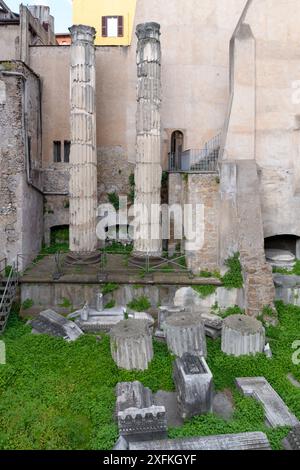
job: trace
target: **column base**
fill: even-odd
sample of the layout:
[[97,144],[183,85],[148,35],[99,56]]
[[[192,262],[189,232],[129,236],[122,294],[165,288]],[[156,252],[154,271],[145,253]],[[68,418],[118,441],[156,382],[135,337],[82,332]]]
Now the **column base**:
[[90,253],[84,252],[69,252],[65,258],[65,263],[69,265],[80,266],[92,265],[99,264],[101,260],[101,254],[99,251],[91,252]]

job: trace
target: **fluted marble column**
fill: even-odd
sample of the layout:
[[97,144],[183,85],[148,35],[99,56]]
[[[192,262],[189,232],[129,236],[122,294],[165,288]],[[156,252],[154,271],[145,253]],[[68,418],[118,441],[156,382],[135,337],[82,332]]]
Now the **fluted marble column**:
[[161,60],[160,25],[156,23],[145,23],[137,26],[136,34],[138,38],[137,53],[137,73],[138,77],[137,94],[137,148],[135,178],[135,205],[146,208],[146,213],[139,213],[140,228],[139,235],[134,242],[134,256],[142,257],[146,255],[153,257],[161,255],[162,251],[161,231],[159,214],[150,221],[151,210],[155,213],[161,202],[161,179],[162,175],[161,160],[161,118],[160,114],[161,104]]
[[71,75],[70,79],[71,101],[71,142],[70,165],[70,244],[71,258],[93,262],[98,258],[95,254],[98,244],[96,233],[97,196],[97,160],[96,137],[96,113],[95,90],[95,50],[94,45],[95,29],[91,27],[82,25],[74,25],[70,29],[72,39],[71,54]]

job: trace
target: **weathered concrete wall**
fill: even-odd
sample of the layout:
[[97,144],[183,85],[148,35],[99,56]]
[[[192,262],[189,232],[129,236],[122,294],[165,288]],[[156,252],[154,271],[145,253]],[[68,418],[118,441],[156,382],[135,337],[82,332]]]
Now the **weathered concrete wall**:
[[0,25],[0,60],[13,60],[18,59],[19,55],[19,25],[14,24],[10,25],[6,25],[2,24],[4,25]]
[[[300,221],[298,215],[300,209],[299,186],[300,164],[300,144],[299,121],[300,111],[299,88],[299,47],[300,33],[296,19],[300,14],[300,3],[296,0],[287,1],[283,0],[251,0],[233,39],[231,70],[233,100],[228,105],[230,116],[229,134],[226,139],[231,138],[231,142],[223,158],[239,159],[244,158],[254,158],[259,166],[260,189],[264,234],[264,238],[276,235],[300,235]],[[235,129],[236,141],[232,139],[231,129]]]
[[[0,199],[1,203],[0,210],[0,257],[7,257],[9,263],[16,262],[18,253],[28,254],[31,259],[40,250],[43,234],[43,196],[30,183],[30,169],[35,170],[39,169],[41,165],[41,150],[40,143],[41,139],[39,95],[39,78],[28,69],[20,63],[10,64],[0,64],[0,81],[2,91],[0,101],[1,112],[0,117]],[[30,153],[27,146],[30,138]]]
[[[30,58],[29,49],[30,45],[45,45],[49,44],[56,45],[56,40],[53,26],[53,17],[50,16],[43,18],[43,21],[48,20],[49,24],[48,29],[43,26],[40,20],[31,13],[27,7],[21,4],[19,14],[19,18],[10,19],[5,22],[1,22],[0,27],[0,60],[21,60],[28,65],[30,65]],[[36,6],[31,7],[33,14],[34,11],[40,9]],[[49,10],[46,6],[43,10]]]

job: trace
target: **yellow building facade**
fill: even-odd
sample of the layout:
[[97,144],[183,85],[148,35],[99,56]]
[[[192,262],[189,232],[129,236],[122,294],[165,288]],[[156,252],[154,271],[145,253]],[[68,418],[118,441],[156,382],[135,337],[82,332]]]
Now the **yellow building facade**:
[[96,29],[96,37],[95,44],[101,46],[109,46],[118,45],[126,46],[131,44],[136,5],[136,0],[73,0],[73,24],[82,24],[92,26]]

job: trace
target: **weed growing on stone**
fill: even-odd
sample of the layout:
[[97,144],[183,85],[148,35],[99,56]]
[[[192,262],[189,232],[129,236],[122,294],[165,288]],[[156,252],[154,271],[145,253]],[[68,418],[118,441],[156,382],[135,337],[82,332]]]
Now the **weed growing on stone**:
[[126,306],[132,310],[139,312],[147,311],[150,307],[151,309],[151,303],[149,299],[145,296],[140,296],[142,297],[135,298],[130,302]]

